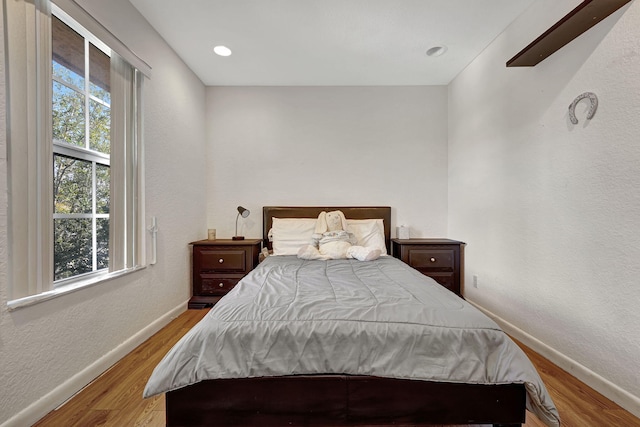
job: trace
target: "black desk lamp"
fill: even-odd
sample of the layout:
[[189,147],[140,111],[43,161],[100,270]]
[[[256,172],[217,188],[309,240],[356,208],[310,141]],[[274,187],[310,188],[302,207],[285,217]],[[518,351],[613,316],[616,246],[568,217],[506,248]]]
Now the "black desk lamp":
[[232,238],[232,240],[244,240],[244,236],[239,236],[238,233],[238,220],[241,215],[244,218],[248,217],[250,213],[250,211],[241,206],[238,206],[237,209],[238,213],[236,219],[236,223],[235,234]]

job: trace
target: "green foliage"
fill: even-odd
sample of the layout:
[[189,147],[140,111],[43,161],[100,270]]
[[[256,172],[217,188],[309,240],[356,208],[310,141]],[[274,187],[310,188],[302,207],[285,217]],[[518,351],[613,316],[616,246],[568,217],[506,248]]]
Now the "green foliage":
[[84,102],[84,96],[60,83],[54,81],[53,86],[53,107],[52,111],[53,129],[53,139],[61,141],[81,147],[85,147],[85,125]]
[[54,280],[58,280],[74,276],[92,271],[92,221],[89,219],[56,219],[54,222]]
[[59,155],[54,155],[54,212],[66,214],[79,213],[92,213],[92,163],[87,161],[81,160]]

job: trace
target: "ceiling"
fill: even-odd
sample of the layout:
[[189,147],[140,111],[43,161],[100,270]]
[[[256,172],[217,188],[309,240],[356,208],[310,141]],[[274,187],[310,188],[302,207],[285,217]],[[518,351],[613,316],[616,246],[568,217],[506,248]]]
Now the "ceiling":
[[[203,82],[207,86],[286,86],[446,85],[535,0],[180,0],[129,0],[133,4]],[[446,45],[448,52],[438,57],[427,56],[426,51],[432,47]],[[212,52],[215,45],[225,45],[233,51],[232,56],[222,57]]]

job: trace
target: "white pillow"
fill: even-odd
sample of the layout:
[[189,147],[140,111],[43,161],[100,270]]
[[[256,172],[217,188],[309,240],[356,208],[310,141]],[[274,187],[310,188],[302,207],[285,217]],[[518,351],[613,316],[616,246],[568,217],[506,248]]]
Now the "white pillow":
[[385,242],[383,219],[369,219],[363,220],[347,219],[348,229],[347,231],[353,233],[357,240],[356,245],[380,249],[382,255],[386,255],[387,253]]
[[272,228],[270,232],[272,236],[272,241],[273,255],[297,255],[299,249],[307,245],[311,244],[311,239],[316,227],[317,218],[278,218],[274,217],[272,220]]

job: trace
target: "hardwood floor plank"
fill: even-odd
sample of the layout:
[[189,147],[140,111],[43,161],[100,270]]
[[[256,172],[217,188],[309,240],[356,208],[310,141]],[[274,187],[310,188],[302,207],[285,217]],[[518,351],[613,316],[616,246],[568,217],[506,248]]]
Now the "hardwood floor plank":
[[153,411],[143,418],[136,419],[133,425],[136,427],[165,427],[166,423],[166,417],[164,411]]
[[[142,391],[155,366],[172,346],[206,314],[208,310],[188,310],[133,351],[65,404],[42,419],[34,426],[41,427],[79,427],[110,426],[125,427],[131,426],[150,427],[160,427],[165,425],[165,400],[163,395],[147,399],[142,399]],[[517,342],[536,367],[559,411],[562,421],[562,427],[640,427],[640,420],[611,401],[598,393],[522,344]],[[529,412],[524,427],[544,427],[543,423]]]
[[75,420],[73,424],[69,424],[69,427],[74,427],[99,426],[103,427],[112,426],[113,424],[109,419],[114,417],[117,415],[117,411],[101,410],[90,410],[85,413],[79,418]]

